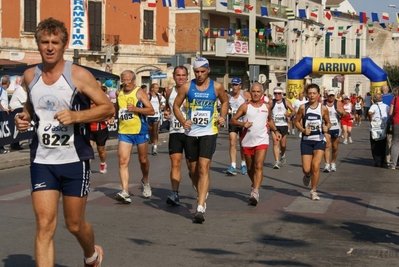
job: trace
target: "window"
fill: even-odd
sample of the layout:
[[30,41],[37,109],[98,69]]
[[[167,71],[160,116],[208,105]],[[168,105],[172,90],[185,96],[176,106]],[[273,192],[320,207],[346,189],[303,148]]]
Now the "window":
[[143,39],[148,40],[153,40],[154,38],[154,12],[150,10],[144,10],[144,14],[143,33]]
[[330,35],[327,34],[325,37],[325,57],[330,57]]
[[89,1],[89,9],[88,7],[89,13],[89,22],[90,44],[90,50],[95,51],[101,51],[102,45],[102,3],[100,2],[95,2]]
[[346,53],[346,38],[347,37],[343,36],[341,38],[341,55],[345,55]]
[[37,5],[36,0],[24,0],[24,32],[35,32],[37,24],[37,14],[36,16],[37,9]]
[[358,38],[356,38],[356,58],[360,58],[360,39]]

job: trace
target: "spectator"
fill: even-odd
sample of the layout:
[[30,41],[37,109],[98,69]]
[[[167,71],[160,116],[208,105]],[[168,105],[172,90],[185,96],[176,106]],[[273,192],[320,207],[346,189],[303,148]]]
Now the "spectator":
[[394,100],[393,98],[389,111],[389,116],[393,116],[393,124],[392,143],[391,150],[390,152],[392,161],[389,167],[391,169],[396,169],[397,161],[398,163],[399,153],[399,103],[398,99],[399,91],[399,87],[397,87],[393,89]]
[[368,116],[368,112],[370,108],[372,103],[371,98],[371,94],[368,92],[367,92],[365,97],[364,98],[364,119],[366,120]]
[[[378,93],[374,95],[373,100],[374,104],[370,108],[368,115],[370,123],[372,121],[382,120],[386,122],[388,118],[389,107],[382,102],[382,93]],[[370,128],[370,138],[371,152],[375,162],[374,167],[384,167],[384,161],[386,157],[386,138],[377,141],[372,138],[371,131],[371,125]]]
[[[27,99],[27,93],[23,87],[21,85],[22,81],[22,77],[21,76],[17,76],[15,80],[15,84],[14,91],[10,100],[9,104],[11,111],[15,111],[14,110],[19,108],[23,108],[24,105]],[[15,142],[10,145],[11,149],[16,150],[22,150],[23,148],[20,144],[19,142]]]
[[[0,87],[0,112],[6,112],[8,115],[10,111],[9,106],[8,95],[7,90],[10,84],[10,80],[9,77],[5,76],[2,79],[2,84]],[[5,154],[10,152],[9,150],[4,148],[4,146],[0,146],[0,154]]]

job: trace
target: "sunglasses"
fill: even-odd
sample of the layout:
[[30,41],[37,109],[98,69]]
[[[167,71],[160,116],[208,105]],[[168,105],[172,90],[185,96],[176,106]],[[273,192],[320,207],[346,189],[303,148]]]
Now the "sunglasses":
[[274,93],[273,94],[277,95],[275,94],[280,95],[283,93],[276,93],[278,92]]

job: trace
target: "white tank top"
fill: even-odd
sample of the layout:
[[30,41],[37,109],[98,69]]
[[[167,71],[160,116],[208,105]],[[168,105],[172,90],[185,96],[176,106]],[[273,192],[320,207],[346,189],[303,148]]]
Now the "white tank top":
[[241,139],[242,145],[244,147],[253,147],[266,144],[269,145],[269,136],[267,126],[268,117],[269,113],[268,112],[268,108],[264,102],[259,108],[253,106],[249,103],[247,106],[247,110],[245,115],[243,117],[244,122],[248,121],[253,123],[250,128],[244,128]]
[[[236,98],[235,98],[231,95],[230,94],[229,102],[229,106],[231,110],[231,116],[234,116],[236,113],[238,109],[242,104],[246,102],[246,100],[243,95],[243,90],[240,90],[240,93],[238,97]],[[237,120],[242,121],[243,118],[241,117]]]
[[284,115],[287,110],[285,106],[284,105],[283,101],[285,101],[285,99],[283,99],[280,103],[276,102],[272,110],[271,109],[272,117],[272,118],[276,126],[286,126],[288,125],[286,116]]
[[302,121],[304,129],[305,128],[310,125],[311,129],[310,135],[302,135],[302,140],[317,141],[321,141],[325,140],[325,139],[322,128],[323,123],[322,114],[322,104],[318,103],[317,107],[313,109],[308,104],[305,104],[305,114]]
[[[170,133],[184,133],[185,131],[180,122],[176,119],[174,114],[173,111],[173,107],[177,94],[177,92],[175,86],[174,87],[173,85],[172,90],[169,96],[168,102],[170,109],[171,116],[170,121]],[[184,101],[180,108],[181,111],[184,117],[186,117],[186,112],[185,101]]]
[[327,103],[326,102],[326,106],[329,112],[329,116],[331,125],[330,130],[340,130],[341,126],[340,128],[339,118],[338,120],[339,116],[339,115],[335,108],[334,103],[331,107],[327,105]]
[[160,118],[160,102],[159,97],[158,95],[154,97],[154,96],[151,95],[151,93],[149,94],[150,100],[150,102],[155,112],[154,115],[148,115],[148,117],[156,118]]

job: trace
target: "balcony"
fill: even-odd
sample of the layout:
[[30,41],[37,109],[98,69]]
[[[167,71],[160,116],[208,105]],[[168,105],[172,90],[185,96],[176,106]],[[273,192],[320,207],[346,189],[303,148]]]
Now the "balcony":
[[286,54],[287,48],[286,44],[282,44],[270,42],[267,43],[262,40],[257,40],[256,43],[256,52],[255,50],[256,56],[279,57],[286,57]]
[[266,3],[265,4],[265,0],[257,0],[256,3],[256,14],[257,16],[261,16],[261,11],[260,6],[266,6],[268,10],[268,18],[278,18],[283,20],[287,20],[286,9],[287,7],[280,4]]

